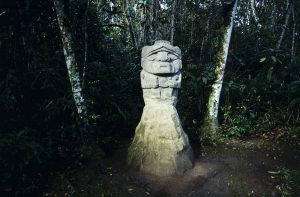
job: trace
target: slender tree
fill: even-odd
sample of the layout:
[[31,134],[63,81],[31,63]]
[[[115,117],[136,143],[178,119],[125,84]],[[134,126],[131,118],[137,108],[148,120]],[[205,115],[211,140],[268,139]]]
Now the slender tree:
[[172,6],[171,21],[171,29],[170,42],[172,46],[174,42],[175,28],[175,16],[176,8],[177,0],[173,0]]
[[128,27],[129,32],[133,47],[137,50],[138,50],[138,47],[135,34],[134,31],[131,19],[127,14],[126,12],[127,2],[126,0],[123,0],[122,11],[125,21]]
[[204,30],[206,31],[204,32],[205,34],[202,39],[201,43],[200,52],[199,58],[199,62],[202,62],[203,51],[205,42],[207,42],[209,34],[209,30],[211,19],[211,14],[210,14],[206,22],[206,25]]
[[147,24],[147,15],[146,10],[147,12],[146,5],[146,1],[143,1],[139,3],[139,5],[141,9],[140,14],[140,18],[139,23],[140,21],[139,28],[139,46],[143,46],[145,43],[146,28]]
[[283,38],[284,38],[285,32],[287,28],[289,21],[290,16],[292,11],[292,0],[287,0],[287,12],[285,17],[285,21],[283,26],[282,29],[279,39],[276,45],[276,50],[279,50],[281,46]]
[[60,30],[62,41],[62,45],[66,63],[70,82],[74,101],[75,101],[76,106],[78,114],[82,119],[86,114],[87,110],[84,97],[82,93],[82,90],[79,70],[75,57],[75,52],[73,46],[73,41],[72,36],[66,15],[64,9],[64,5],[63,0],[54,0],[54,4],[57,16],[58,23]]
[[150,40],[151,44],[156,40],[157,36],[157,12],[158,0],[152,0],[152,6],[151,13],[150,22],[151,20],[150,25],[151,36]]
[[295,8],[294,4],[292,10],[293,21],[293,25],[292,38],[291,54],[291,61],[293,61],[295,56],[295,45],[296,29],[296,24],[295,11],[294,6]]
[[235,16],[237,4],[237,0],[224,2],[224,24],[222,28],[222,33],[219,46],[220,47],[217,52],[215,66],[215,80],[212,86],[207,105],[207,113],[205,119],[203,131],[205,133],[215,133],[218,128],[218,115],[220,99],[220,96],[222,88],[224,75],[229,46],[232,32],[234,16]]
[[257,15],[256,14],[255,4],[255,0],[251,0],[250,5],[251,3],[251,8],[252,14],[256,23],[257,23],[259,29],[260,28],[261,28],[262,25],[259,23],[259,19]]
[[88,44],[88,35],[87,31],[88,21],[88,11],[90,3],[90,0],[87,0],[87,3],[84,16],[85,17],[84,24],[84,61],[82,77],[82,87],[84,90],[85,86],[85,80],[87,65],[87,60]]

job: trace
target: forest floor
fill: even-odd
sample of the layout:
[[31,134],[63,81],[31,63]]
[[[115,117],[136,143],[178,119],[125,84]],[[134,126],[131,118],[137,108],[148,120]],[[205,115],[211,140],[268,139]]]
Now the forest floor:
[[195,154],[195,163],[193,168],[187,171],[182,175],[166,177],[159,177],[135,171],[126,167],[126,159],[128,143],[124,143],[112,156],[104,158],[96,154],[95,156],[79,168],[70,170],[59,177],[55,180],[53,186],[42,195],[56,197],[66,196],[91,197],[125,197],[130,196],[141,197],[145,196],[154,197],[190,197],[215,196],[280,196],[280,192],[285,185],[280,169],[300,170],[300,150],[283,145],[279,145],[271,141],[259,138],[243,140],[225,140],[219,145],[215,147],[205,147],[201,150],[195,146],[193,147]]

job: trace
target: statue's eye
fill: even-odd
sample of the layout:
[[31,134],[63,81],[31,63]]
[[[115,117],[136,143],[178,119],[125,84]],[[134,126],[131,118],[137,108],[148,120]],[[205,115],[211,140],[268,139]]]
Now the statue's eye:
[[147,59],[152,61],[156,60],[157,53],[154,53],[148,56],[147,55]]
[[175,54],[165,51],[158,51],[160,52],[156,52],[151,54],[147,56],[147,59],[151,61],[164,61],[171,62],[177,59],[178,59],[178,55],[177,57]]
[[168,53],[168,55],[167,56],[169,61],[174,61],[172,60],[178,59],[178,57],[172,53]]

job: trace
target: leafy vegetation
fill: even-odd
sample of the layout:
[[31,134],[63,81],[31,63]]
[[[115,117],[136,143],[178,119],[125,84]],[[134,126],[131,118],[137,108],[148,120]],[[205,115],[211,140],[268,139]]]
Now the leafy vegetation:
[[[122,138],[129,140],[139,120],[144,105],[140,85],[140,49],[146,44],[151,44],[151,9],[152,1],[145,1],[65,0],[65,10],[74,40],[74,47],[83,83],[83,91],[88,109],[87,123],[78,117],[73,99],[61,42],[61,37],[53,2],[38,0],[14,1],[2,0],[0,4],[0,126],[0,177],[0,196],[36,196],[47,185],[55,173],[64,171],[67,166],[77,166],[89,159],[94,149],[103,151],[102,157],[110,155],[115,150]],[[183,79],[177,108],[184,128],[193,143],[201,143],[205,145],[215,145],[225,137],[242,138],[255,135],[268,136],[275,141],[299,147],[300,115],[300,89],[299,22],[300,17],[299,12],[300,5],[298,1],[289,1],[293,7],[289,22],[285,28],[286,9],[286,1],[276,1],[272,0],[256,1],[255,5],[258,23],[249,11],[250,0],[239,1],[228,58],[221,98],[220,131],[216,136],[201,137],[200,128],[203,122],[209,91],[215,77],[214,72],[220,27],[223,22],[223,6],[221,1],[176,1],[174,44],[182,49],[183,57]],[[159,1],[157,20],[158,39],[170,40],[170,26],[172,1]],[[283,168],[281,172],[287,184],[283,186],[283,195],[291,196],[300,191],[294,183],[300,180],[298,174]],[[275,48],[284,27],[285,32],[280,48]]]
[[280,175],[282,180],[282,184],[278,186],[281,191],[282,191],[281,193],[283,197],[293,196],[297,196],[300,192],[300,188],[298,182],[299,184],[300,178],[300,172],[296,170],[291,170],[285,167],[280,167],[278,169],[279,175]]

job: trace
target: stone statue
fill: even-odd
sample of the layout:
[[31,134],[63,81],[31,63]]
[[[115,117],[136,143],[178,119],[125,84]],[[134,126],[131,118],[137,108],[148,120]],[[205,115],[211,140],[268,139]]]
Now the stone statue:
[[177,47],[172,46],[168,41],[156,41],[154,45],[143,47],[142,51],[141,64],[143,69],[141,72],[141,83],[145,105],[141,119],[135,131],[135,135],[128,152],[128,164],[150,174],[162,175],[181,174],[185,171],[193,166],[193,152],[190,146],[188,138],[182,128],[177,111],[175,107],[177,103],[178,90],[181,86],[181,71],[182,66],[181,57],[181,50]]

